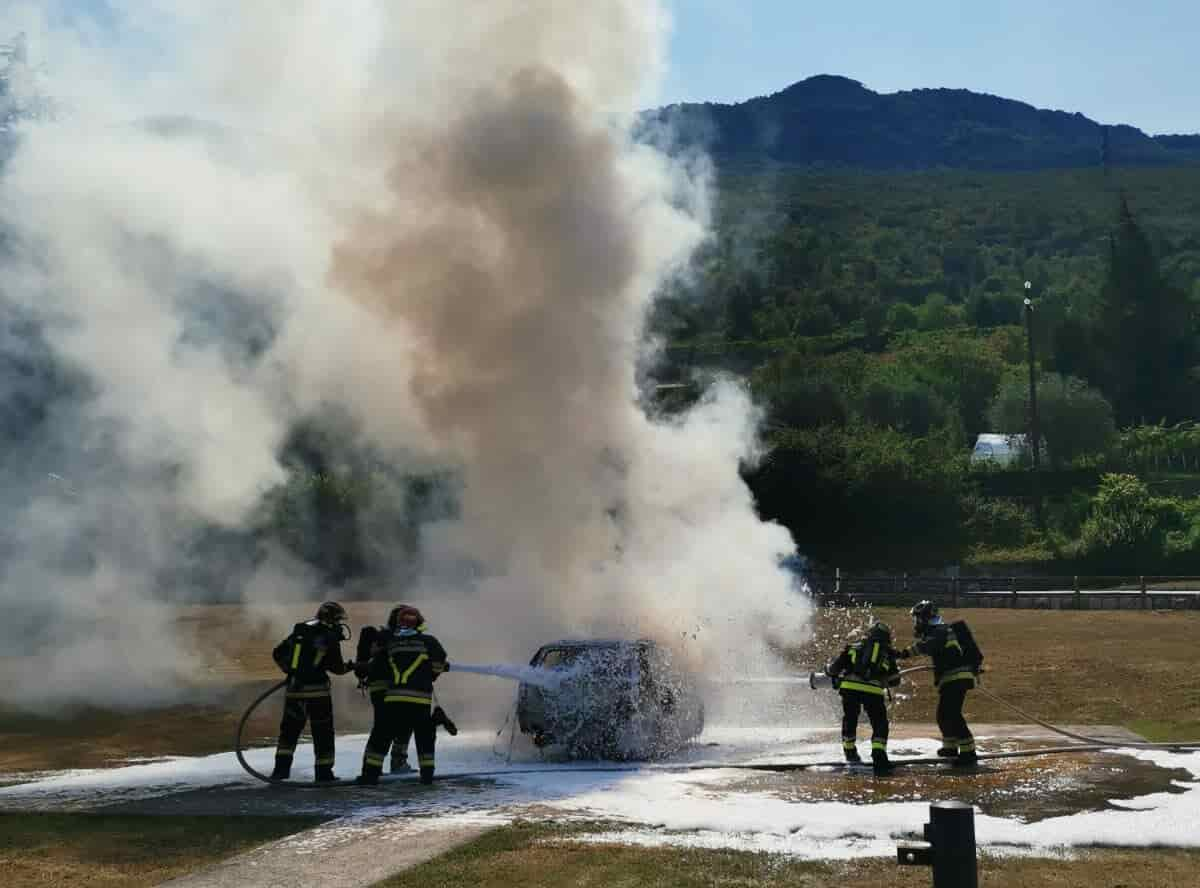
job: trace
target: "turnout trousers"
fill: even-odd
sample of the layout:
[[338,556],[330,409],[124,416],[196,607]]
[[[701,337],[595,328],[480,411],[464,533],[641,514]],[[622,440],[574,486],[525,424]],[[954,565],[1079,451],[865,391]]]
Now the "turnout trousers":
[[[402,726],[400,730],[389,743],[394,768],[397,763],[403,764],[407,762],[407,750],[412,734],[412,728]],[[386,716],[386,707],[385,698],[388,690],[384,689],[371,692],[370,697],[373,710],[373,728],[381,724]],[[387,756],[387,748],[382,748],[382,755]]]
[[872,728],[872,758],[886,757],[889,728],[888,716],[884,696],[855,690],[842,690],[841,694],[843,709],[842,736],[843,752],[848,760],[857,761],[857,728],[861,711],[865,710]]
[[435,763],[435,726],[432,719],[431,705],[427,703],[397,702],[384,702],[381,706],[364,752],[362,778],[369,783],[377,781],[389,748],[393,742],[400,743],[402,738],[405,747],[410,736],[415,740],[421,783],[432,783]]
[[335,742],[332,698],[328,695],[312,697],[298,698],[288,696],[286,700],[280,725],[276,756],[274,777],[282,779],[289,777],[296,745],[306,724],[310,724],[314,750],[316,775],[318,779],[330,779],[335,757]]
[[942,747],[939,751],[939,755],[947,756],[975,754],[974,739],[963,714],[963,709],[967,692],[975,686],[974,678],[968,677],[948,682],[940,687],[936,717],[942,736]]

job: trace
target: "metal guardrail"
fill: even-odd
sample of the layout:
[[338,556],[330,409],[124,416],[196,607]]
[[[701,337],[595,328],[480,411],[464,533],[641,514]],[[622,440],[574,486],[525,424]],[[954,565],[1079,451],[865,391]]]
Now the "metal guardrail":
[[824,604],[834,603],[849,604],[860,603],[901,604],[926,598],[949,607],[994,607],[1095,610],[1148,609],[1200,609],[1200,577],[1160,576],[1122,576],[926,577],[905,575],[857,576],[840,573],[834,576],[813,576],[808,578],[810,595]]

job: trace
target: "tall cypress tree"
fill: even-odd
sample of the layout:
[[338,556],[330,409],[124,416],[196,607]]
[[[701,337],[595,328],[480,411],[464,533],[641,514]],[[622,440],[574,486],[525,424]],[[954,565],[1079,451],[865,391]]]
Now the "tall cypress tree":
[[1109,267],[1095,324],[1096,380],[1112,401],[1121,425],[1178,419],[1188,414],[1192,398],[1189,371],[1196,359],[1192,336],[1190,307],[1186,294],[1165,279],[1149,241],[1131,213],[1126,198],[1121,198],[1116,230],[1110,238]]

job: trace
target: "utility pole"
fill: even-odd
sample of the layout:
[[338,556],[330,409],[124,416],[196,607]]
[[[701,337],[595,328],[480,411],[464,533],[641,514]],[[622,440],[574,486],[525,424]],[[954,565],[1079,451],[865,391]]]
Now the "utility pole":
[[1029,374],[1029,418],[1030,442],[1032,450],[1032,475],[1031,475],[1035,522],[1039,530],[1044,530],[1039,472],[1040,464],[1040,440],[1037,407],[1035,353],[1033,322],[1033,302],[1029,294],[1032,288],[1031,281],[1024,281],[1024,287],[1027,294],[1024,299],[1027,328]]

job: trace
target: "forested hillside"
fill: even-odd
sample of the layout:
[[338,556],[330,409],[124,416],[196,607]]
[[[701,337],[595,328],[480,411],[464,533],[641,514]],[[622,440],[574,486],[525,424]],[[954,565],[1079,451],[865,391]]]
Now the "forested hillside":
[[1039,109],[1019,101],[958,89],[921,89],[881,95],[846,77],[821,75],[801,81],[773,94],[734,104],[697,103],[667,106],[647,115],[648,123],[668,124],[685,144],[700,145],[727,168],[776,164],[890,170],[912,170],[944,167],[989,170],[1028,170],[1089,167],[1105,164],[1169,165],[1200,160],[1200,139],[1195,136],[1150,136],[1132,126],[1104,126],[1077,113]]
[[[1138,572],[1200,571],[1200,387],[1200,136],[1150,137],[1130,127],[1103,127],[1082,117],[950,89],[880,95],[844,78],[820,77],[739,106],[677,106],[648,116],[677,126],[676,148],[704,145],[718,161],[714,233],[689,272],[665,288],[649,326],[665,347],[650,382],[689,384],[658,389],[658,407],[669,412],[698,395],[704,377],[729,372],[745,380],[764,409],[767,457],[745,471],[763,514],[787,524],[802,553],[832,567],[919,569],[964,563]],[[420,522],[454,513],[454,487],[449,477],[406,478],[385,470],[371,454],[346,451],[343,424],[335,405],[291,434],[281,454],[290,480],[265,497],[252,533],[234,538],[216,532],[200,535],[195,563],[226,564],[253,558],[259,544],[281,544],[335,583],[382,570],[397,576],[418,548]],[[0,316],[5,321],[0,431],[11,453],[39,454],[39,460],[9,459],[36,497],[51,462],[49,422],[87,402],[87,384],[58,363],[25,310],[4,300],[0,277]],[[1033,299],[1033,336],[1045,457],[1045,522],[1036,526],[1029,471],[974,468],[967,458],[978,433],[1026,433],[1029,423],[1025,296]],[[0,77],[0,164],[16,114]],[[0,229],[0,268],[8,246]]]
[[[788,523],[802,551],[821,560],[855,566],[932,566],[967,559],[1088,564],[1148,572],[1193,564],[1189,500],[1146,495],[1130,501],[1152,512],[1147,539],[1107,540],[1095,526],[1094,496],[1106,471],[1142,471],[1150,427],[1188,422],[1200,409],[1200,229],[1200,167],[993,174],[960,172],[728,175],[722,178],[720,224],[694,278],[681,282],[662,304],[653,324],[671,342],[669,374],[721,369],[745,375],[768,410],[768,436],[775,448],[766,464],[750,476],[763,511]],[[1026,472],[989,477],[968,469],[967,454],[978,433],[1027,431],[1028,354],[1022,303],[1031,295],[1050,499],[1045,533],[1034,527]],[[1155,439],[1180,470],[1185,428],[1172,434],[1160,428]],[[1165,480],[1160,473],[1142,472],[1153,485]]]

